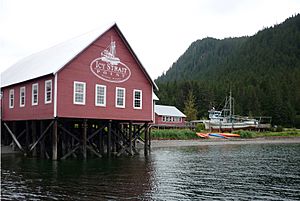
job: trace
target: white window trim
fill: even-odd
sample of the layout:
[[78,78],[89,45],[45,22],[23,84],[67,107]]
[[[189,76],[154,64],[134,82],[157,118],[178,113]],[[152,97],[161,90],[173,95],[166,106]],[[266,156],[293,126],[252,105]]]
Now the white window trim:
[[[126,99],[125,101],[126,93],[126,89],[125,88],[117,87],[116,88],[115,94],[116,92],[115,97],[115,107],[120,108],[125,108]],[[118,105],[117,102],[117,100],[118,96],[117,98],[118,93],[117,93],[119,89],[124,91],[123,104],[122,105]]]
[[53,96],[54,101],[53,106],[54,111],[53,112],[54,115],[52,116],[57,117],[57,87],[58,73],[55,73],[54,82],[54,96],[53,94],[54,98]]
[[[20,107],[25,107],[26,99],[26,87],[24,86],[22,87],[20,87]],[[22,97],[21,93],[22,95],[22,90],[24,90],[24,104],[22,104]]]
[[[38,91],[39,86],[38,88],[38,83],[34,83],[36,84],[32,84],[32,105],[35,106],[33,105],[38,105],[38,97],[39,91],[38,93],[39,89]],[[37,101],[35,104],[34,99],[34,89],[35,85],[37,88]]]
[[[45,104],[53,103],[52,102],[52,87],[53,89],[52,84],[52,80],[46,80],[45,83]],[[47,101],[47,85],[49,82],[51,87],[49,88],[51,88],[50,93],[50,100]]]
[[[73,88],[73,104],[80,105],[85,105],[86,101],[86,83],[84,82],[74,81]],[[76,84],[83,84],[83,102],[76,102],[75,94],[76,90],[75,89]]]
[[[14,96],[14,89],[10,89],[9,92],[9,107],[10,109],[14,108],[14,101],[15,97]],[[12,94],[12,98],[11,97]],[[12,102],[11,100],[12,100],[13,100]]]
[[[142,90],[134,89],[133,94],[133,108],[136,109],[142,109],[142,99],[143,101],[142,96]],[[140,92],[140,107],[135,107],[135,99],[136,101],[135,96],[135,92]]]
[[[103,85],[96,84],[95,89],[95,104],[96,106],[100,106],[105,107],[106,105],[106,87],[107,86]],[[97,87],[103,87],[104,89],[104,103],[102,104],[97,102],[97,97],[98,93],[96,92],[98,92]]]

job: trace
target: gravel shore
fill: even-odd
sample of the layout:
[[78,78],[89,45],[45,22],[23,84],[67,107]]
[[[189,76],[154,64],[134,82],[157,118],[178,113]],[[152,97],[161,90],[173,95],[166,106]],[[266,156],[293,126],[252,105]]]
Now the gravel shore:
[[[202,146],[233,145],[254,144],[270,144],[291,143],[299,143],[300,145],[300,137],[266,137],[268,138],[264,138],[242,139],[238,138],[228,139],[210,139],[188,140],[151,140],[151,148],[173,147],[195,146]],[[13,151],[11,147],[9,146],[1,146],[1,154],[5,154],[20,153],[19,151]],[[143,146],[141,143],[138,147],[142,148]]]
[[300,137],[266,137],[268,138],[263,138],[243,139],[225,139],[227,140],[221,139],[209,139],[189,140],[152,140],[151,143],[151,147],[153,148],[168,147],[189,146],[196,146],[227,145],[233,145],[254,144],[269,144],[290,143],[299,143],[300,145]]

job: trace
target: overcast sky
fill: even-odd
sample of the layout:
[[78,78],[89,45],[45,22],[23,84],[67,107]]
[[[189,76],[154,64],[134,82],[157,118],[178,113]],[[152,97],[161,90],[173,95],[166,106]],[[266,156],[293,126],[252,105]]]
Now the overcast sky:
[[214,37],[220,39],[228,37],[250,36],[262,29],[282,22],[287,18],[300,12],[300,0],[152,0],[146,1],[138,0],[15,0],[0,0],[0,73],[5,70],[20,59],[31,54],[42,50],[69,39],[87,32],[108,23],[116,22],[145,68],[154,80],[170,67],[185,51],[193,41],[207,37]]

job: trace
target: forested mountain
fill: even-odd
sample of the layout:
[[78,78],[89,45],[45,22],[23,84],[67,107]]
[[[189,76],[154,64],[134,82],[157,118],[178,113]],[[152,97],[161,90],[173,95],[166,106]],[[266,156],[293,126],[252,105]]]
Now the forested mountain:
[[287,19],[285,22],[260,31],[256,34],[250,37],[230,38],[220,40],[212,38],[207,38],[193,42],[183,55],[175,62],[167,72],[155,80],[159,88],[157,94],[159,98],[159,104],[167,104],[174,105],[183,111],[185,100],[189,90],[194,94],[199,118],[208,117],[207,110],[214,106],[220,109],[222,103],[231,89],[235,102],[235,113],[240,115],[259,116],[272,116],[272,124],[287,126],[295,126],[300,127],[300,14]]

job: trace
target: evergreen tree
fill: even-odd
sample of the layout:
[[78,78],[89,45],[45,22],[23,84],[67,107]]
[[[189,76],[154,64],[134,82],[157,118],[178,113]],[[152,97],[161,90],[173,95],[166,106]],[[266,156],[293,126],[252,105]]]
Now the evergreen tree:
[[190,90],[188,94],[187,99],[185,101],[184,108],[184,112],[187,117],[186,118],[187,121],[196,120],[197,118],[197,112],[195,102],[195,98],[192,91]]

